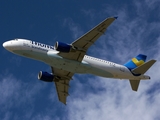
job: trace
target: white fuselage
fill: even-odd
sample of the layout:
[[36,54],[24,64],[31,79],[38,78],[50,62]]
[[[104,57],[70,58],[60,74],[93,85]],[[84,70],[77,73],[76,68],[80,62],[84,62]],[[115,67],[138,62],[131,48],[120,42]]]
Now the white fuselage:
[[149,76],[143,75],[138,76],[134,76],[127,67],[108,61],[85,55],[82,61],[80,62],[77,61],[64,58],[58,55],[59,51],[54,50],[54,47],[49,45],[47,45],[40,43],[28,40],[22,39],[16,39],[14,40],[8,41],[3,44],[4,47],[8,50],[16,54],[26,57],[41,61],[53,67],[54,68],[56,68],[68,71],[74,73],[89,74],[93,74],[99,76],[110,78],[129,79],[135,80],[142,79],[149,79]]

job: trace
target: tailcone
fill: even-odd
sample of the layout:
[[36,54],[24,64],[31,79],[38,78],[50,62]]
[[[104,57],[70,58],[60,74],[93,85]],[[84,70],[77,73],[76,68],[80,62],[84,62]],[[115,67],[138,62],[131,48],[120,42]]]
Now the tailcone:
[[151,77],[147,75],[143,75],[141,79],[144,80],[150,80],[151,78]]

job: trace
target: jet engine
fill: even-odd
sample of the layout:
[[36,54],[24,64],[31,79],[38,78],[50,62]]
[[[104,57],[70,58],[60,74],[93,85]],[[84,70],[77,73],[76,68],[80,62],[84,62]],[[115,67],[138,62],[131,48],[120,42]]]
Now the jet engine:
[[66,52],[67,53],[71,51],[72,47],[71,45],[64,43],[60,42],[56,42],[56,45],[55,43],[54,48],[58,51],[62,52]]
[[47,72],[41,71],[40,71],[38,75],[38,79],[46,82],[53,82],[54,77],[55,76]]

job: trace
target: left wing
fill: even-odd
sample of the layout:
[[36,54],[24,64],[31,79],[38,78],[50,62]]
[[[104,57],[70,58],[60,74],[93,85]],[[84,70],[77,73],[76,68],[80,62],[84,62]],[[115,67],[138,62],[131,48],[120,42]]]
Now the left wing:
[[[62,53],[64,52],[57,53],[64,58],[74,60],[81,62],[89,47],[103,34],[104,34],[107,28],[117,17],[111,17],[106,19],[95,27],[78,39],[72,43],[71,44],[73,48],[73,51],[71,51],[68,53]],[[57,92],[59,100],[65,104],[66,104],[66,99],[69,94],[68,95],[69,82],[72,77],[74,73],[73,73],[66,71],[55,68],[52,67],[52,73],[56,76],[54,80],[55,82]]]
[[52,71],[52,72],[56,77],[54,81],[55,83],[57,93],[59,101],[60,101],[65,104],[66,104],[66,100],[68,95],[69,95],[68,91],[69,87],[69,81],[72,79],[73,73],[66,71],[51,67]]
[[75,50],[74,52],[64,53],[60,52],[62,53],[59,53],[59,55],[65,58],[74,60],[78,61],[82,61],[83,58],[86,53],[86,52],[91,45],[95,43],[95,42],[101,35],[105,34],[105,32],[108,26],[116,19],[118,18],[116,17],[110,17],[112,18],[108,18],[106,19],[95,27],[85,34],[72,43],[71,44]]

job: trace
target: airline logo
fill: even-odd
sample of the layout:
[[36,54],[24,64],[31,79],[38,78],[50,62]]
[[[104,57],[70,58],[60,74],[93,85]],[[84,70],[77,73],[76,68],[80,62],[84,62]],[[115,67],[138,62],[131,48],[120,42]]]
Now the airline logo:
[[38,42],[32,41],[32,48],[33,48],[44,51],[53,50],[54,50],[54,47],[49,45],[43,44]]
[[132,61],[136,66],[139,66],[145,63],[144,62],[143,60],[138,60],[135,58],[133,58]]
[[125,66],[129,69],[131,70],[145,63],[145,61],[147,57],[146,55],[140,54],[138,55],[134,58],[133,58],[125,64],[123,65]]

